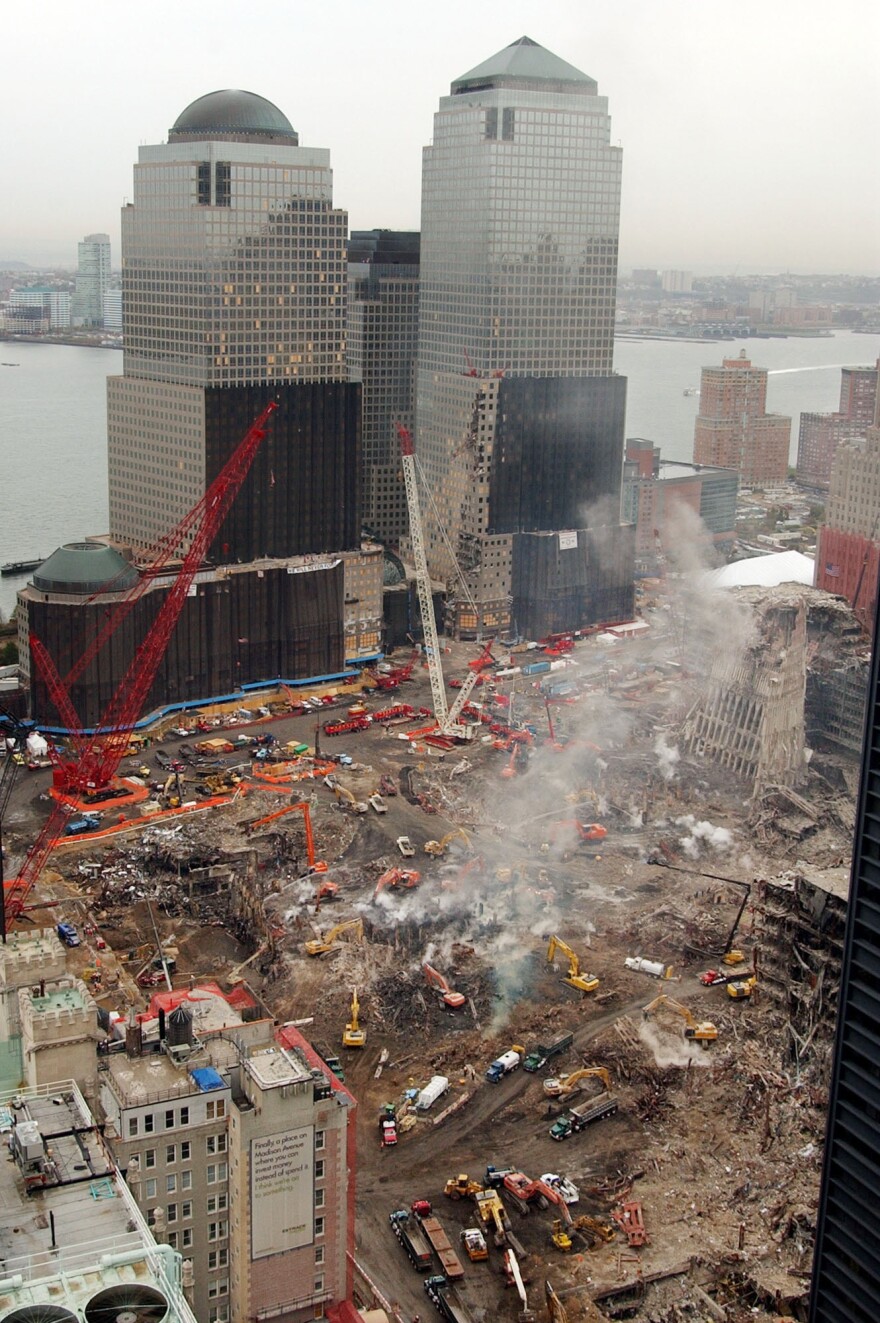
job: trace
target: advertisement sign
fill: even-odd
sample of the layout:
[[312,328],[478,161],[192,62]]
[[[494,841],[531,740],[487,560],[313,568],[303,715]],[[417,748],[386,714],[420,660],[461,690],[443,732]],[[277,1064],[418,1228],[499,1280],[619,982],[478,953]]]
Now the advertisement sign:
[[314,1139],[313,1126],[298,1131],[287,1131],[251,1140],[250,1151],[251,1191],[251,1258],[256,1259],[288,1251],[311,1243],[313,1239],[314,1207]]
[[578,536],[576,531],[562,531],[558,532],[559,550],[561,551],[573,549],[577,549],[578,543]]

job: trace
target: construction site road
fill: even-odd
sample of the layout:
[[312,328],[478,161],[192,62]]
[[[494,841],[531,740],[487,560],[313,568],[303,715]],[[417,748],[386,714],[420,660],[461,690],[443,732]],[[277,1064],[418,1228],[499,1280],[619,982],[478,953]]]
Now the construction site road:
[[[385,1283],[391,1300],[405,1314],[420,1314],[426,1303],[420,1278],[410,1265],[389,1226],[388,1215],[397,1208],[408,1208],[414,1199],[428,1197],[435,1206],[445,1180],[463,1170],[461,1152],[480,1129],[487,1134],[494,1117],[524,1093],[534,1077],[517,1069],[496,1085],[480,1082],[471,1102],[440,1125],[403,1141],[397,1149],[384,1150],[389,1162],[387,1173],[358,1187],[358,1242],[356,1256],[375,1280]],[[592,1019],[574,1033],[574,1046],[579,1050],[621,1018],[641,1011],[645,998],[638,998]],[[360,1115],[359,1147],[377,1143],[372,1115]],[[476,1277],[486,1270],[482,1264],[466,1267],[467,1277],[458,1289],[466,1299],[469,1291],[480,1291]],[[486,1147],[483,1167],[494,1160],[494,1153]],[[473,1304],[485,1303],[486,1296],[474,1295]],[[528,1167],[528,1152],[523,1153],[523,1165]],[[499,1263],[498,1256],[491,1254],[489,1262]],[[482,1169],[469,1173],[478,1180]],[[529,1140],[524,1132],[524,1150]]]

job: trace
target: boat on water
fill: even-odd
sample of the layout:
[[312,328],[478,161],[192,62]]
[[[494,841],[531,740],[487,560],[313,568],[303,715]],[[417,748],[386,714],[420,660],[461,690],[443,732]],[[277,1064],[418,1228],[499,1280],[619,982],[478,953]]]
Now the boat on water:
[[0,565],[0,576],[7,577],[26,573],[40,566],[45,558],[38,558],[30,560],[10,562]]
[[683,389],[683,395],[686,397],[696,396],[699,392],[699,387],[687,387]]

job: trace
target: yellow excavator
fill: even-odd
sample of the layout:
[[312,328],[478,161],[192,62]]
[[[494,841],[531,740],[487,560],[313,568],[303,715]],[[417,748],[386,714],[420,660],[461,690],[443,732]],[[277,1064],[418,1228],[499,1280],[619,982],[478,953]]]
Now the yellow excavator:
[[718,1028],[709,1020],[697,1022],[688,1008],[670,998],[665,994],[661,994],[643,1008],[643,1018],[649,1018],[655,1009],[665,1004],[685,1020],[684,1038],[699,1042],[703,1048],[708,1048],[712,1042],[716,1041],[718,1036]]
[[581,974],[579,958],[569,945],[554,934],[550,939],[547,952],[547,961],[552,964],[558,949],[569,961],[568,973],[564,976],[563,981],[570,986],[585,993],[594,992],[599,986],[599,979],[591,974]]
[[311,939],[305,943],[305,951],[310,956],[318,956],[330,951],[342,934],[351,932],[353,941],[362,942],[363,938],[363,920],[359,918],[341,923],[330,929],[328,933],[319,938]]
[[356,989],[352,989],[351,1020],[346,1024],[342,1039],[342,1046],[348,1048],[364,1048],[366,1041],[366,1032],[359,1024],[359,1003]]
[[556,1078],[552,1077],[544,1080],[543,1089],[545,1096],[553,1098],[565,1098],[576,1090],[583,1079],[591,1077],[598,1077],[602,1082],[606,1091],[611,1092],[611,1078],[607,1069],[603,1067],[582,1068],[571,1074]]
[[467,850],[471,848],[470,837],[463,828],[457,828],[448,832],[439,840],[429,840],[425,842],[423,849],[426,854],[438,857],[445,855],[448,846],[454,839],[460,839]]

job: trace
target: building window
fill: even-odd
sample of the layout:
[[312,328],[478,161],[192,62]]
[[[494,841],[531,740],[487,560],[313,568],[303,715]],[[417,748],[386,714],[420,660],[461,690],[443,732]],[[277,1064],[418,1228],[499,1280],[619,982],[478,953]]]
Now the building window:
[[167,1205],[167,1220],[169,1223],[177,1221],[178,1209],[176,1202],[171,1204]]
[[324,1291],[324,1276],[322,1274],[316,1276],[314,1280],[314,1291],[317,1293]]
[[156,1149],[149,1149],[145,1151],[145,1168],[154,1168],[156,1165]]
[[320,1208],[324,1207],[325,1201],[325,1191],[322,1189],[316,1189],[314,1195],[314,1204],[315,1208]]
[[192,1201],[183,1201],[181,1208],[181,1216],[184,1221],[192,1218],[193,1206]]
[[226,1238],[228,1231],[228,1225],[226,1220],[215,1222],[208,1223],[208,1241],[211,1242]]
[[165,1111],[165,1127],[166,1129],[174,1127],[174,1109],[169,1109]]
[[183,1190],[188,1190],[192,1189],[192,1170],[187,1170],[180,1173],[180,1188]]
[[322,1237],[325,1233],[325,1220],[323,1216],[315,1217],[314,1230],[315,1239]]
[[181,1234],[181,1248],[186,1249],[191,1248],[193,1244],[193,1228],[184,1228]]
[[154,1179],[147,1179],[144,1184],[144,1198],[148,1200],[156,1199],[157,1195],[157,1181]]
[[315,1164],[315,1171],[314,1175],[316,1180],[323,1179],[325,1174],[325,1164],[324,1160],[317,1160]]
[[229,1284],[228,1279],[218,1279],[208,1284],[208,1298],[211,1299],[228,1295],[229,1289]]
[[206,1213],[210,1215],[227,1210],[228,1204],[228,1194],[225,1192],[217,1195],[208,1196],[206,1204]]
[[325,1147],[325,1131],[321,1130],[316,1130],[315,1135],[315,1151],[322,1151]]
[[[190,1141],[185,1141],[180,1144],[180,1157],[181,1161],[186,1161],[190,1160],[191,1154],[191,1145]],[[183,1112],[189,1109],[183,1109],[181,1116],[183,1121]]]
[[166,1176],[166,1193],[175,1193],[177,1188],[177,1182],[176,1177],[174,1174]]
[[182,1106],[180,1112],[180,1116],[179,1121],[180,1125],[185,1125],[189,1124],[189,1106]]
[[212,1250],[208,1251],[208,1269],[209,1271],[227,1267],[229,1259],[229,1252],[227,1248]]
[[151,1114],[145,1114],[143,1118],[143,1127],[145,1133],[153,1133],[155,1128],[154,1121],[154,1115],[150,1113]]
[[210,206],[210,162],[200,162],[197,167],[197,203],[201,206]]
[[320,1265],[324,1263],[325,1257],[325,1248],[322,1246],[318,1246],[315,1251],[315,1264]]
[[217,1099],[219,1100],[208,1101],[206,1105],[207,1109],[206,1115],[208,1120],[217,1119],[221,1118],[225,1116],[225,1099]]
[[167,1242],[170,1248],[177,1250],[178,1246],[178,1236],[176,1232],[169,1232],[167,1238]]
[[176,1161],[176,1145],[168,1145],[166,1148],[166,1158],[165,1160],[167,1165],[173,1165]]
[[229,1303],[212,1306],[209,1311],[208,1319],[208,1323],[229,1323]]
[[209,1156],[214,1154],[226,1152],[227,1148],[227,1137],[225,1133],[206,1137],[206,1151]]
[[217,162],[215,168],[215,206],[220,207],[229,207],[231,199],[231,166],[229,162]]
[[138,1117],[130,1117],[128,1121],[128,1134],[130,1138],[138,1135]]
[[208,1184],[226,1181],[228,1174],[228,1167],[226,1162],[222,1162],[215,1164],[209,1164],[206,1169],[206,1176]]

